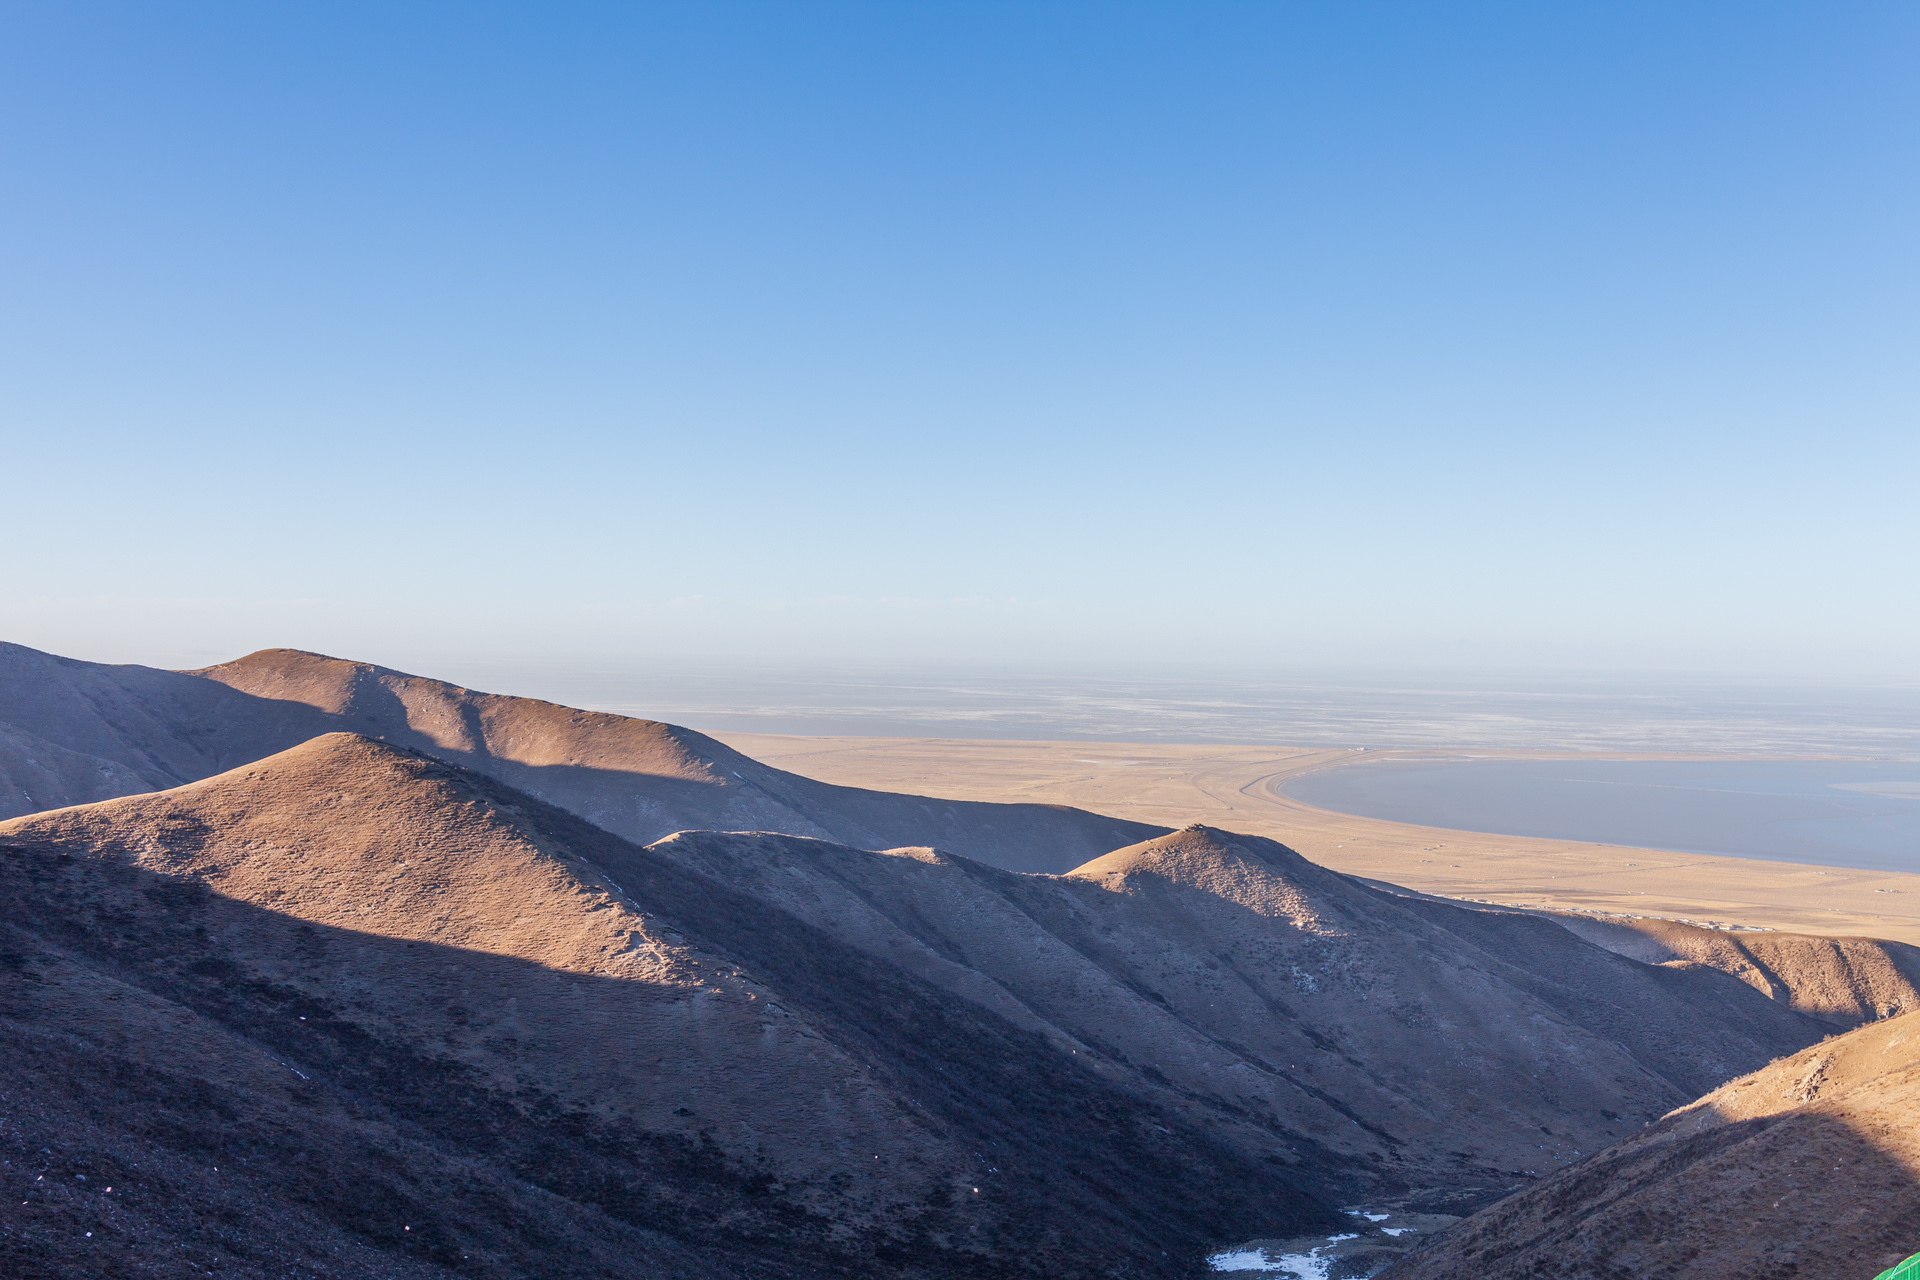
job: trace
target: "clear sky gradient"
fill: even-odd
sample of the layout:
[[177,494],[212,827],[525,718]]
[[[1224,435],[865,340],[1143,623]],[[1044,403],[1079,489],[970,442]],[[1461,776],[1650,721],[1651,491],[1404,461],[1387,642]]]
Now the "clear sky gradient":
[[1290,667],[1334,664],[1756,672],[1829,678],[1920,679],[1920,9],[1909,3],[715,3],[59,3],[0,7],[0,441],[5,478],[0,637],[85,657],[189,664],[279,643],[416,666],[429,654],[691,663],[726,660]]

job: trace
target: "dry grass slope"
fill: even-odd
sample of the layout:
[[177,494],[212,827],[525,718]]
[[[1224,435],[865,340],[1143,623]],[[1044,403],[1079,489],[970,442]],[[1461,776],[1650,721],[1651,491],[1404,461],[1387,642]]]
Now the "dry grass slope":
[[1468,1220],[1429,1248],[1389,1268],[1381,1280],[1515,1280],[1543,1276],[1577,1276],[1613,1280],[1683,1277],[1696,1280],[1863,1280],[1920,1249],[1920,1013],[1909,1013],[1830,1039],[1717,1089],[1628,1140]]
[[941,800],[828,785],[769,768],[687,729],[495,695],[286,649],[191,673],[85,664],[0,644],[0,807],[25,815],[0,824],[0,1187],[0,1255],[6,1275],[781,1276],[1171,1276],[1191,1274],[1207,1245],[1354,1225],[1327,1204],[1465,1210],[1521,1189],[1392,1272],[1414,1277],[1854,1275],[1920,1247],[1914,1012],[1817,1044],[1824,1033],[1920,1008],[1920,951],[1871,939],[1704,929],[1673,921],[1475,908],[1341,875],[1272,840],[1192,825],[1176,832],[1050,805]]
[[475,773],[363,738],[338,734],[186,787],[0,823],[8,1114],[0,1139],[12,1200],[0,1215],[8,1274],[172,1274],[170,1259],[216,1257],[225,1274],[370,1274],[369,1257],[398,1274],[1072,1276],[1185,1274],[1206,1245],[1271,1220],[1324,1223],[1328,1212],[1270,1171],[1118,1087],[1035,1033],[933,987],[747,895]]
[[278,648],[191,673],[87,663],[0,643],[0,818],[175,786],[245,764],[328,732],[354,731],[479,771],[640,844],[686,829],[765,830],[824,838],[871,849],[929,843],[1016,870],[1063,870],[1109,849],[1165,830],[1062,806],[942,800],[827,784],[765,766],[710,738],[676,726],[475,691],[375,666]]
[[1530,915],[1469,910],[1388,895],[1306,861],[1273,841],[1193,828],[1102,857],[1064,877],[1019,876],[926,849],[876,854],[798,838],[686,832],[651,848],[1047,1038],[1127,1088],[1339,1201],[1407,1199],[1438,1209],[1475,1205],[1603,1146],[1722,1081],[1819,1038],[1823,1025],[1710,968],[1655,968],[1625,959]]
[[1897,942],[1857,937],[1829,937],[1777,932],[1732,932],[1659,919],[1552,914],[1551,918],[1587,940],[1648,964],[1709,966],[1736,977],[1764,994],[1841,1030],[1920,1008],[1920,948]]

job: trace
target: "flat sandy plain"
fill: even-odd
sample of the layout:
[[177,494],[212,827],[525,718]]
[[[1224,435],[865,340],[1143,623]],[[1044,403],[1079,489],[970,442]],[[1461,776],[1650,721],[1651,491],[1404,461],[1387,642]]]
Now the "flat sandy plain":
[[[1567,752],[1393,751],[1245,746],[713,734],[732,747],[770,765],[832,783],[967,800],[1021,801],[1073,805],[1116,817],[1174,827],[1196,822],[1280,840],[1314,861],[1340,871],[1444,897],[1548,910],[1614,913],[1832,935],[1870,936],[1920,945],[1920,875],[1647,850],[1595,843],[1454,831],[1334,813],[1303,804],[1278,790],[1289,778],[1361,759],[1566,759]],[[1701,755],[1581,753],[1577,759],[1726,759]]]

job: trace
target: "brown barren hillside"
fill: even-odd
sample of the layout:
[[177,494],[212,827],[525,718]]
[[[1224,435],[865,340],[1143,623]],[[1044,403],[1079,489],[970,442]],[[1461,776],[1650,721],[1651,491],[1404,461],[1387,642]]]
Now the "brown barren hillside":
[[591,1275],[1159,1276],[1187,1274],[1208,1244],[1274,1223],[1327,1224],[1329,1214],[1282,1176],[1118,1086],[1044,1037],[915,978],[747,895],[475,773],[358,736],[335,734],[197,784],[0,823],[0,1053],[7,1057],[1,1176],[0,1254],[6,1274],[175,1274],[164,1258],[197,1259],[224,1274],[364,1274]]
[[1908,1013],[1826,1041],[1716,1090],[1615,1147],[1481,1213],[1384,1273],[1383,1280],[1504,1280],[1545,1275],[1614,1278],[1866,1280],[1920,1249],[1920,1013]]
[[1390,895],[1320,867],[1271,841],[1195,827],[1100,858],[1064,877],[1015,875],[926,849],[876,854],[804,839],[698,832],[663,840],[651,848],[1048,1037],[1136,1091],[1342,1202],[1405,1200],[1437,1208],[1482,1202],[1611,1142],[1723,1081],[1819,1038],[1825,1026],[1708,967],[1649,967],[1580,940],[1557,925],[1522,913],[1478,911]]
[[1730,974],[1774,999],[1842,1029],[1920,1008],[1920,948],[1874,938],[1824,937],[1768,931],[1729,931],[1658,919],[1555,913],[1550,917],[1588,941],[1650,964],[1706,965]]
[[818,837],[873,849],[928,843],[1017,870],[1063,870],[1113,848],[1166,830],[1057,805],[942,800],[827,784],[767,767],[706,736],[676,726],[475,691],[366,664],[279,648],[191,673],[87,663],[0,643],[0,817],[173,787],[239,766],[328,732],[350,731],[405,746],[486,774],[639,843],[685,829],[763,830]]

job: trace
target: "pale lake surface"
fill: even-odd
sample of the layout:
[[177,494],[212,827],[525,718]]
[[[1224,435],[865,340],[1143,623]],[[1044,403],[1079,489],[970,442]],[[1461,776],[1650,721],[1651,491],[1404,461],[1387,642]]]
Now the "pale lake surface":
[[1377,819],[1497,834],[1581,840],[1616,845],[1890,871],[1920,872],[1920,763],[1821,760],[1677,762],[1627,761],[1457,761],[1426,764],[1384,759],[1379,765],[1360,763],[1302,776],[1283,785],[1287,795],[1320,808]]

